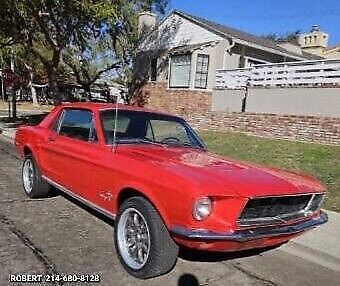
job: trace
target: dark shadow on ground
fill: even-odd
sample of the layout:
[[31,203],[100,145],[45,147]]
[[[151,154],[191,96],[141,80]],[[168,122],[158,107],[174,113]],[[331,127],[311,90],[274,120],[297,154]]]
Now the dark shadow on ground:
[[199,282],[197,278],[192,274],[185,273],[179,277],[177,286],[199,286]]
[[6,128],[16,128],[21,125],[28,125],[33,126],[38,124],[45,118],[48,113],[49,112],[43,112],[45,113],[41,113],[32,115],[28,115],[20,116],[16,119],[5,117],[0,118],[0,122],[6,124]]
[[207,262],[218,262],[230,260],[247,257],[258,255],[263,253],[277,248],[283,244],[275,246],[248,250],[229,252],[218,252],[202,251],[190,249],[182,247],[180,249],[179,257],[183,259],[188,261]]

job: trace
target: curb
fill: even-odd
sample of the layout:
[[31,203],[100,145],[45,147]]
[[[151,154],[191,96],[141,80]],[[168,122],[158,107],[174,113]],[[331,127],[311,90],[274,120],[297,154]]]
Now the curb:
[[340,223],[340,214],[329,210],[324,210],[327,214],[329,219],[327,223],[307,232],[296,238],[286,245],[282,246],[280,250],[320,265],[336,271],[340,271]]
[[11,129],[5,128],[1,128],[0,126],[0,135],[2,135],[10,139],[14,140],[15,135],[16,131],[16,128]]
[[12,131],[8,131],[4,129],[0,128],[0,140],[3,140],[12,144],[13,145],[14,145],[14,141],[15,133],[16,129],[13,130],[13,133]]
[[315,229],[293,240],[297,243],[319,251],[332,256],[336,257],[340,259],[340,214],[333,211],[327,210],[326,212],[328,216],[328,221],[326,224],[322,225]]

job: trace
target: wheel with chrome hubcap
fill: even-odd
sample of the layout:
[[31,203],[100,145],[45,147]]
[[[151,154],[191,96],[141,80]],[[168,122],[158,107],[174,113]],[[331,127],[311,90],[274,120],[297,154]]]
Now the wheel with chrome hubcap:
[[150,251],[150,235],[149,228],[147,224],[143,215],[139,211],[134,208],[128,208],[123,212],[119,221],[117,229],[118,243],[119,250],[124,260],[128,266],[135,270],[141,269],[145,264],[148,258]]
[[31,198],[37,198],[47,196],[49,193],[50,189],[47,183],[42,179],[40,171],[38,168],[36,163],[32,155],[27,155],[24,160],[22,167],[22,176],[23,188],[26,195]]
[[144,279],[154,277],[166,273],[172,269],[176,262],[178,253],[178,247],[169,234],[163,222],[154,208],[147,200],[141,197],[134,197],[125,201],[120,207],[118,215],[115,224],[115,244],[119,259],[125,269],[135,277]]
[[24,189],[27,194],[29,194],[32,192],[34,180],[34,172],[33,161],[30,159],[28,159],[24,161],[22,175],[23,179],[23,183]]

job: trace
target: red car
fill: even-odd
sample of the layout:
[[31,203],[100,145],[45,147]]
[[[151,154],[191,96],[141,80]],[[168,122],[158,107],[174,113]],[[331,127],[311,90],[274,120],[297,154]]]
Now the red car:
[[55,108],[39,125],[32,127],[22,127],[16,132],[15,143],[23,159],[22,176],[24,191],[31,198],[46,196],[50,191],[50,184],[115,221],[115,244],[119,259],[126,270],[135,277],[148,278],[163,274],[172,269],[178,256],[179,246],[208,251],[226,252],[280,245],[308,230],[327,221],[327,215],[319,209],[326,190],[317,180],[307,176],[221,157],[209,152],[198,135],[183,119],[176,116],[148,110],[120,105],[81,103],[69,103]]

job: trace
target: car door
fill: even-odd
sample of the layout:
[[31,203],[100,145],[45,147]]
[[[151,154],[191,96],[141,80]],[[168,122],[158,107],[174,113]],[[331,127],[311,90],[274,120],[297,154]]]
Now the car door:
[[93,114],[90,110],[80,109],[65,108],[62,112],[58,121],[57,126],[51,129],[44,148],[44,163],[48,178],[59,184],[65,188],[79,195],[86,193],[86,189],[90,188],[92,176],[93,165],[96,160],[96,148],[98,148],[98,143],[94,121]]
[[[114,114],[113,110],[107,110],[109,111],[99,112],[96,115],[97,128],[100,141],[102,141],[101,147],[97,149],[97,158],[96,164],[93,166],[91,190],[88,189],[84,197],[95,204],[100,209],[110,213],[115,213],[114,205],[115,198],[117,194],[118,186],[120,180],[123,180],[120,170],[122,166],[122,162],[119,158],[119,154],[114,149],[113,142],[114,118]],[[130,122],[129,118],[120,114],[117,121],[117,134],[120,135],[125,134]]]

